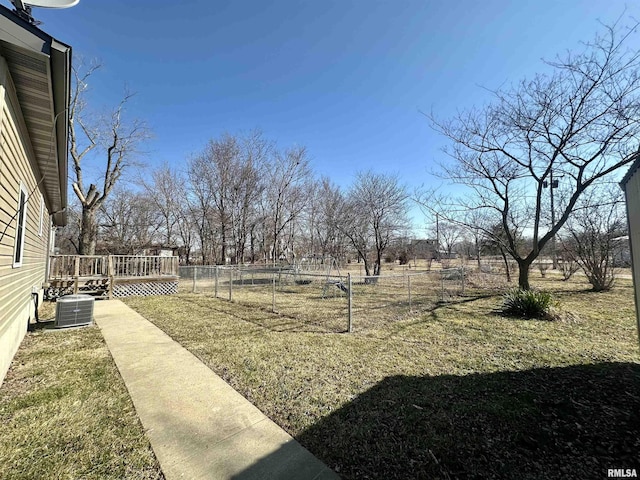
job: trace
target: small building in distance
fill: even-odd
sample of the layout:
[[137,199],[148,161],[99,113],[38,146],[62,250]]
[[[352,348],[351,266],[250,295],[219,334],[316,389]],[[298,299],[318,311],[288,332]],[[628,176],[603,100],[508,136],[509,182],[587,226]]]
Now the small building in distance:
[[177,246],[173,245],[167,245],[159,244],[149,246],[143,249],[139,252],[136,253],[139,255],[143,255],[164,257],[168,257],[179,256],[181,248]]
[[437,257],[438,248],[437,245],[437,241],[434,239],[413,239],[409,245],[408,249],[408,253],[410,258],[424,259],[429,260]]

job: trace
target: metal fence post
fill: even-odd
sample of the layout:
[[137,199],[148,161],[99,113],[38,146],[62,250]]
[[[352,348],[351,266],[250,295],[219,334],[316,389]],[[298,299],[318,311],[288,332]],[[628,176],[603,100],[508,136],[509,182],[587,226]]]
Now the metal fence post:
[[233,268],[229,268],[229,299],[230,303],[232,301],[233,283]]
[[219,277],[219,270],[217,265],[215,266],[214,275],[214,294],[215,298],[218,298]]
[[193,266],[193,280],[192,293],[196,293],[196,289],[197,271],[197,267],[195,266]]
[[411,276],[407,275],[408,295],[409,310],[411,313],[412,309],[412,305],[411,286]]
[[352,333],[352,280],[351,275],[349,272],[347,276],[348,280],[348,333]]
[[465,269],[463,265],[461,268],[461,295],[464,296],[465,292]]
[[275,313],[276,297],[276,286],[275,288],[276,283],[275,278],[275,273],[273,273],[272,276],[272,312]]

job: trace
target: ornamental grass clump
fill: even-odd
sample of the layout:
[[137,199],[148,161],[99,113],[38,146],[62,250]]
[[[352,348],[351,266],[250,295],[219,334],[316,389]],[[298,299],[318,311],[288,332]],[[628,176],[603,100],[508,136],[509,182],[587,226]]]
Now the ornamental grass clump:
[[552,317],[551,312],[554,301],[552,295],[547,292],[516,288],[509,291],[504,295],[501,309],[501,313],[511,316],[530,319],[548,319]]

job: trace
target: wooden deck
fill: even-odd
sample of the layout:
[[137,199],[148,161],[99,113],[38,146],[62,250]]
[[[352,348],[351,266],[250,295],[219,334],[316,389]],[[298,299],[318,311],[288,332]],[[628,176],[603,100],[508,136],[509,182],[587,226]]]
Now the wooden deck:
[[49,286],[45,292],[46,298],[53,299],[67,294],[85,293],[100,297],[106,297],[136,295],[171,294],[177,290],[178,271],[178,257],[142,256],[107,255],[103,256],[55,255],[50,257],[49,264]]

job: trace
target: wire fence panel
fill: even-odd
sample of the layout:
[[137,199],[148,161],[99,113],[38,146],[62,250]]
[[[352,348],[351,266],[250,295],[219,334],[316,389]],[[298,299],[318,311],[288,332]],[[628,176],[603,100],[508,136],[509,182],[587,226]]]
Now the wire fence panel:
[[222,299],[229,300],[246,306],[268,310],[282,316],[297,319],[308,325],[314,330],[336,332],[343,332],[346,328],[347,307],[345,294],[334,285],[341,283],[341,277],[329,276],[313,272],[297,272],[293,270],[274,267],[254,267],[196,266],[180,268],[180,291],[212,295]]
[[439,300],[441,294],[439,290],[441,285],[439,272],[425,272],[409,274],[373,276],[352,276],[352,322],[354,331],[373,330],[384,325],[431,309]]
[[505,288],[506,282],[504,274],[461,267],[419,272],[407,270],[400,273],[375,276],[321,273],[317,271],[302,271],[291,268],[260,266],[241,267],[231,266],[182,266],[179,271],[180,277],[179,292],[203,294],[270,312],[274,314],[301,322],[314,331],[340,332],[373,330],[386,324],[431,310],[440,303],[452,301],[462,296],[496,292]]

